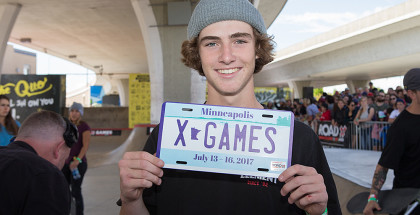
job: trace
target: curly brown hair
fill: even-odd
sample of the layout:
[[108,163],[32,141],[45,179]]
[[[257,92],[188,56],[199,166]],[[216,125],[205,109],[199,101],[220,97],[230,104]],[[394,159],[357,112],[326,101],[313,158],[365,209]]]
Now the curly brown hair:
[[[273,37],[266,34],[262,34],[258,32],[254,27],[253,32],[255,39],[255,47],[257,59],[256,58],[255,65],[254,74],[259,72],[262,70],[263,66],[273,61],[274,52],[273,54],[274,44]],[[182,61],[186,66],[198,71],[200,75],[205,76],[202,67],[199,53],[198,42],[198,37],[194,37],[193,39],[184,41],[182,45],[181,55],[183,55]]]

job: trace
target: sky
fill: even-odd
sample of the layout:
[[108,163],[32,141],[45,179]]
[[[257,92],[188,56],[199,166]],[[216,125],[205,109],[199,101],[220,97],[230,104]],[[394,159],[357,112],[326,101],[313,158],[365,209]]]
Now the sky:
[[[334,28],[351,22],[387,8],[397,5],[407,0],[356,0],[348,1],[326,0],[288,0],[284,8],[268,30],[268,35],[273,35],[276,43],[276,50],[282,49],[333,29]],[[32,51],[37,53],[37,74],[70,74],[67,79],[67,92],[69,92],[94,84],[95,80],[94,72],[87,69],[81,66],[46,54],[41,52]],[[372,80],[374,86],[384,89],[391,87],[395,88],[398,85],[402,85],[402,77]],[[344,84],[328,87],[324,87],[324,92],[333,93],[334,90],[343,90],[348,86]],[[31,51],[32,50],[22,48],[22,49]]]

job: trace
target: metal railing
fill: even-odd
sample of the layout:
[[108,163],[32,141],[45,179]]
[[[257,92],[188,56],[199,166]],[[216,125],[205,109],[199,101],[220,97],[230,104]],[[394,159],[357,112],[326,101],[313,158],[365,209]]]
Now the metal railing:
[[[356,126],[352,121],[350,124],[350,130],[354,130],[351,137],[351,143],[350,148],[356,149],[371,150],[382,151],[385,146],[386,142],[386,137],[388,130],[391,124],[387,122],[377,121],[370,121],[366,122],[363,122]],[[354,132],[354,137],[353,135]]]
[[311,126],[318,135],[322,144],[326,146],[336,147],[340,147],[364,150],[373,150],[382,151],[385,146],[387,133],[390,126],[389,122],[375,121],[363,122],[356,126],[351,120],[347,125],[343,126],[333,126],[330,121],[320,121],[315,123]]

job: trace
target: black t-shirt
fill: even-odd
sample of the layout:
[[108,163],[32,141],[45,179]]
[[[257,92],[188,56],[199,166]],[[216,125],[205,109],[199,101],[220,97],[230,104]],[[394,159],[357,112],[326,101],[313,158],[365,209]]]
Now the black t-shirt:
[[393,184],[393,188],[403,188],[405,187],[420,188],[420,115],[415,115],[410,113],[406,110],[403,110],[392,124],[388,131],[386,145],[378,163],[382,166],[388,168],[393,169],[395,177]]
[[[143,197],[145,203],[148,209],[151,214],[247,214],[304,214],[306,213],[295,205],[288,204],[287,197],[281,196],[280,191],[284,183],[280,183],[276,178],[259,177],[240,175],[234,175],[189,171],[168,169],[164,169],[164,174],[162,180],[162,184],[145,190]],[[328,194],[328,208],[329,214],[340,215],[341,211],[334,182],[322,148],[318,138],[314,132],[307,126],[300,122],[294,121],[294,136],[292,158],[292,164],[298,164],[314,167],[317,171],[323,175]],[[144,150],[152,154],[156,153],[159,128],[158,125],[153,131],[146,144]]]
[[60,170],[50,162],[37,155],[36,151],[29,145],[23,142],[16,141],[5,147],[0,147],[0,215],[18,214],[22,214],[68,215],[70,212],[70,196],[68,184]]
[[332,119],[333,119],[340,125],[346,125],[348,122],[348,109],[345,107],[344,107],[341,109],[337,108],[334,112],[333,115]]

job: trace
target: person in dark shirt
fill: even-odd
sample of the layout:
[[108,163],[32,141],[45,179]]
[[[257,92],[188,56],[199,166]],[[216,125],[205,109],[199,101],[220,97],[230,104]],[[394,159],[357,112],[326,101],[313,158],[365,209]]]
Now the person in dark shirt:
[[70,195],[66,180],[60,170],[63,166],[65,161],[70,151],[70,147],[77,141],[77,128],[58,114],[50,111],[41,111],[30,115],[23,123],[18,132],[16,139],[12,143],[5,147],[0,147],[0,214],[8,215],[29,214],[68,215],[70,211],[69,203],[70,201]]
[[[418,132],[420,125],[420,68],[416,68],[408,71],[404,76],[403,83],[412,102],[405,110],[403,110],[389,128],[385,146],[375,170],[372,182],[369,199],[367,200],[367,204],[364,210],[364,214],[372,215],[374,209],[381,210],[378,201],[382,201],[376,197],[385,182],[388,169],[393,169],[395,177],[393,183],[393,188],[420,188],[420,132]],[[420,208],[418,206],[412,214],[420,214]]]
[[[120,169],[121,209],[120,214],[282,214],[303,214],[308,213],[312,215],[329,214],[339,215],[341,213],[334,181],[317,135],[307,126],[295,120],[294,124],[292,165],[276,178],[272,178],[186,171],[173,171],[169,169],[161,170],[165,162],[155,156],[157,131],[150,136],[144,151],[125,153],[119,164]],[[260,72],[262,67],[273,60],[273,41],[268,35],[261,15],[248,0],[201,0],[196,6],[188,26],[188,40],[182,44],[183,63],[207,78],[208,99],[206,104],[261,109],[263,108],[256,99],[254,92],[254,74]]]
[[345,103],[342,99],[338,99],[337,103],[334,107],[333,115],[332,116],[332,123],[334,126],[347,125],[348,121],[348,119],[346,115],[348,114],[348,110],[346,106],[345,107]]
[[[84,202],[82,194],[82,183],[86,172],[88,167],[86,155],[87,151],[89,147],[90,139],[90,127],[82,118],[84,111],[82,104],[74,102],[69,108],[69,119],[73,124],[77,126],[79,138],[77,142],[73,146],[62,170],[63,173],[67,181],[71,188],[71,193],[75,200],[76,215],[84,215]],[[73,177],[72,172],[74,171],[79,172],[79,177]]]

